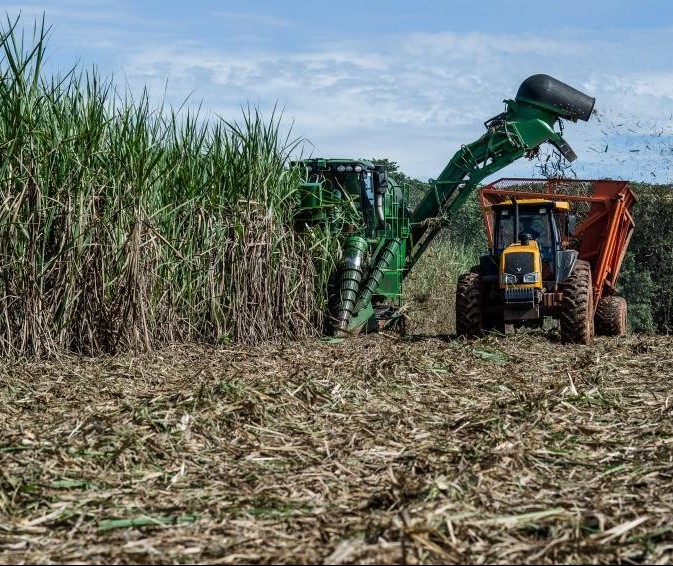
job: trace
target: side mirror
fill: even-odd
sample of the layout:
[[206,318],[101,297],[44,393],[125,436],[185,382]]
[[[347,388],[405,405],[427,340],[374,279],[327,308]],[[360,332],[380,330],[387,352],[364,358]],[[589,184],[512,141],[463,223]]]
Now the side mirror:
[[575,232],[577,225],[577,218],[575,214],[569,214],[568,217],[568,222],[567,226],[569,235],[573,235]]

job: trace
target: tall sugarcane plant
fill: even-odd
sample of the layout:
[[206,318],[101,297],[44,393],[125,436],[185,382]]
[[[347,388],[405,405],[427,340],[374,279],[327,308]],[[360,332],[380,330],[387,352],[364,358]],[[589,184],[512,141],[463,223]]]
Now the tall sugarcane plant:
[[299,150],[302,142],[283,133],[282,115],[275,110],[267,121],[256,108],[246,108],[237,122],[205,116],[199,111],[179,111],[151,104],[149,93],[118,92],[111,79],[102,79],[95,70],[84,72],[76,68],[62,76],[46,76],[43,65],[49,32],[41,21],[26,35],[17,20],[7,21],[0,34],[0,355],[49,355],[64,349],[91,354],[129,349],[148,349],[168,341],[255,342],[307,336],[320,329],[325,285],[335,247],[331,235],[314,232],[298,235],[293,229],[293,217],[302,171],[288,166],[290,154]]

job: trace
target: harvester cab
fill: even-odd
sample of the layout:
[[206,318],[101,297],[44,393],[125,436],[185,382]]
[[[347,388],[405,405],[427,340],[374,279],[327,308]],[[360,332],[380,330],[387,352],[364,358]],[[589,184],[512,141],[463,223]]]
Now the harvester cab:
[[330,282],[330,323],[338,336],[348,334],[350,328],[358,332],[402,327],[405,319],[397,314],[402,304],[402,285],[409,232],[408,187],[400,187],[389,178],[386,168],[366,160],[328,159],[310,159],[302,162],[309,180],[300,187],[301,205],[296,216],[297,221],[304,226],[326,226],[344,235],[344,239],[341,243],[342,259]]
[[[347,226],[346,232],[361,231],[369,237],[373,237],[378,229],[384,227],[386,219],[385,212],[385,196],[390,188],[399,192],[399,188],[389,181],[387,170],[366,160],[330,159],[309,159],[301,162],[306,171],[308,181],[300,186],[301,203],[296,216],[298,223],[312,225],[325,222],[327,212],[331,212],[331,220]],[[338,212],[333,209],[340,204]]]

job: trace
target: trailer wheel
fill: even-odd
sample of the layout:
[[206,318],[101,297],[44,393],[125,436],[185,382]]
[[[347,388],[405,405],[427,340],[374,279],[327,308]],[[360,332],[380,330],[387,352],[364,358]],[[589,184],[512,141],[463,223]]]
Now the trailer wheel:
[[614,296],[607,296],[600,299],[597,306],[595,318],[596,335],[611,336],[624,336],[627,332],[627,313],[628,309],[626,300],[622,297]]
[[455,312],[456,316],[456,331],[458,336],[472,337],[480,335],[482,331],[482,286],[481,275],[477,272],[472,272],[460,275],[458,279],[456,294]]
[[560,329],[562,341],[567,343],[588,344],[594,334],[593,297],[591,270],[589,263],[583,260],[577,260],[571,274],[565,281],[563,285],[563,298],[560,317]]

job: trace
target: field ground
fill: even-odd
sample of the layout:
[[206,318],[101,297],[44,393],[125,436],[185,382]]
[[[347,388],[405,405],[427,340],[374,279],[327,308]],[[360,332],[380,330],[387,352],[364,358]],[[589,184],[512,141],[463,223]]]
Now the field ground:
[[3,364],[0,368],[0,561],[40,563],[245,563],[486,563],[671,563],[673,554],[673,340],[665,337],[601,338],[590,347],[562,346],[545,335],[528,334],[468,342],[420,336],[402,341],[386,334],[331,345],[317,341],[260,348],[223,348],[185,347],[142,356]]

